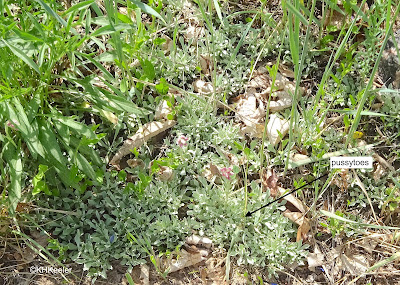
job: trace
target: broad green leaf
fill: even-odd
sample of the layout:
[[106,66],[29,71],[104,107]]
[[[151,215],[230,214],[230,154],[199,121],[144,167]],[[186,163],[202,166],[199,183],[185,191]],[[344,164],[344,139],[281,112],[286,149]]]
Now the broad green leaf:
[[39,126],[39,139],[44,148],[46,153],[45,158],[49,164],[53,165],[62,182],[68,187],[72,187],[78,190],[80,189],[79,185],[70,177],[70,172],[67,167],[67,162],[61,151],[60,147],[55,134],[53,130],[47,122],[41,119],[38,120]]
[[19,28],[14,28],[16,29],[13,29],[14,33],[22,40],[25,41],[42,42],[43,42],[43,39],[36,37],[30,33],[25,32],[18,29]]
[[42,192],[46,193],[47,195],[51,195],[51,191],[50,191],[48,186],[43,179],[45,175],[45,173],[48,169],[48,167],[49,166],[40,164],[39,167],[38,174],[36,175],[35,176],[32,181],[33,187],[32,195],[34,195],[34,196]]
[[65,167],[67,163],[63,154],[62,153],[54,132],[47,122],[41,119],[40,118],[39,125],[39,139],[44,147],[46,154],[45,158],[50,159],[51,163],[61,169]]
[[30,124],[26,114],[22,106],[19,102],[18,99],[14,98],[13,102],[17,110],[15,110],[12,104],[4,104],[8,114],[9,119],[16,125],[18,131],[19,131],[27,145],[34,159],[37,159],[38,154],[44,158],[45,156],[43,147],[38,139],[38,129],[36,121],[34,120]]
[[9,211],[12,216],[15,215],[15,210],[19,201],[20,201],[21,197],[22,183],[21,185],[22,171],[22,161],[20,156],[21,148],[16,149],[14,145],[8,142],[5,145],[4,155],[8,163],[9,168],[9,172],[10,182],[8,186],[8,191]]
[[[78,122],[73,119],[74,118],[68,117],[56,117],[58,118],[53,118],[53,120],[57,120],[63,124],[67,126],[81,136],[85,136],[92,139],[96,138],[96,135],[88,126]],[[68,134],[59,134],[62,135],[70,135]]]
[[94,182],[97,183],[97,177],[92,165],[88,162],[88,161],[81,153],[77,153],[76,157],[76,161],[79,168],[81,170]]
[[161,78],[160,81],[160,83],[155,86],[155,87],[157,91],[158,92],[162,95],[166,95],[167,94],[169,90],[169,86],[167,82],[164,78]]
[[92,57],[86,54],[80,53],[78,54],[84,57],[93,63],[98,69],[102,71],[106,79],[110,80],[111,81],[115,80],[114,76],[100,63],[92,58]]
[[131,30],[132,28],[132,26],[128,24],[121,24],[113,25],[109,24],[98,29],[93,33],[92,32],[91,37],[94,37],[102,35],[110,35],[116,32],[120,31],[124,31]]
[[67,148],[68,152],[74,163],[78,168],[80,170],[84,173],[95,183],[97,183],[97,176],[93,167],[88,161],[81,153],[77,152],[75,152],[72,148],[68,147]]
[[142,10],[142,11],[158,18],[165,24],[166,24],[166,22],[160,14],[152,8],[146,4],[143,3],[135,0],[128,0],[132,3]]
[[154,80],[155,76],[155,71],[154,66],[150,61],[146,59],[147,60],[142,61],[141,63],[142,69],[143,67],[144,74],[150,81]]
[[21,59],[39,74],[41,74],[39,67],[31,58],[26,55],[23,51],[7,42],[7,40],[3,39],[2,38],[3,43],[8,47],[9,47],[12,52],[18,57]]

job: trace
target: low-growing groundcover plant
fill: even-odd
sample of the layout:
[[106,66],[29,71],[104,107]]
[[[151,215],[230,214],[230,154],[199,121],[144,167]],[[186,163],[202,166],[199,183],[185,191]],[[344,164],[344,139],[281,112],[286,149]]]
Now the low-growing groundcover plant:
[[[258,208],[272,199],[268,192],[262,192],[259,186],[254,181],[249,189],[236,189],[235,174],[230,167],[224,167],[228,162],[217,153],[210,151],[208,141],[215,143],[215,147],[223,149],[233,148],[234,142],[225,138],[227,134],[238,138],[237,129],[232,126],[218,123],[222,119],[201,111],[210,109],[208,104],[184,99],[182,108],[195,107],[186,113],[188,119],[177,127],[184,131],[194,127],[198,130],[189,137],[177,131],[172,139],[166,138],[165,143],[168,147],[165,156],[154,161],[150,168],[154,170],[155,161],[162,165],[167,164],[173,168],[174,175],[172,180],[163,182],[146,170],[142,174],[144,178],[133,183],[126,183],[126,175],[106,171],[103,183],[99,186],[93,186],[84,193],[74,192],[66,192],[58,197],[42,197],[38,202],[43,207],[70,210],[74,215],[46,212],[40,216],[41,223],[45,224],[46,230],[58,239],[59,246],[66,254],[60,257],[64,261],[71,260],[84,265],[84,269],[89,271],[89,276],[99,276],[106,277],[107,270],[111,269],[111,262],[116,260],[131,268],[136,265],[145,263],[150,253],[162,253],[174,250],[184,243],[186,237],[194,232],[209,237],[217,247],[223,248],[242,265],[267,266],[270,274],[276,273],[276,269],[282,269],[284,265],[301,262],[306,253],[305,248],[300,242],[292,242],[295,231],[293,224],[286,218],[282,216],[280,205],[276,204],[250,217],[245,217],[246,207]],[[220,166],[222,184],[216,184],[201,177],[202,169],[211,162]],[[148,150],[144,146],[138,150],[140,157],[149,156]],[[145,179],[149,179],[146,187],[139,189],[138,185]],[[211,116],[216,124],[204,124],[209,121]],[[248,204],[245,198],[245,191],[249,191]],[[126,172],[136,173],[134,168]],[[130,234],[134,236],[135,240],[129,239]]]
[[[243,211],[244,203],[243,191],[234,193],[227,187],[212,186],[204,178],[194,182],[188,189],[193,191],[190,199],[188,215],[179,219],[178,212],[183,205],[183,200],[187,199],[179,186],[179,178],[167,183],[156,181],[150,183],[140,199],[134,192],[124,191],[121,183],[115,184],[115,178],[107,172],[104,185],[96,186],[82,194],[76,192],[64,197],[49,197],[43,206],[54,207],[71,211],[71,215],[50,212],[39,219],[50,233],[58,239],[59,246],[66,254],[61,257],[64,261],[71,260],[84,265],[84,269],[89,271],[89,276],[101,276],[105,278],[113,260],[117,260],[131,268],[136,265],[146,263],[149,251],[160,253],[176,249],[193,230],[212,239],[217,246],[228,249],[233,238],[230,256],[237,258],[238,264],[247,264],[259,266],[268,265],[269,273],[274,273],[276,268],[282,269],[284,265],[299,262],[305,255],[304,247],[301,243],[289,242],[295,231],[292,224],[282,216],[276,203],[268,209],[249,218],[244,217]],[[261,191],[260,187],[253,183],[250,203],[251,207],[258,208],[270,199],[269,194]],[[130,233],[141,242],[135,243],[127,239]]]
[[[360,112],[371,108],[377,93],[371,89],[381,43],[389,32],[392,1],[375,1],[366,8],[355,1],[282,1],[275,7],[268,1],[241,3],[214,0],[204,1],[151,0],[140,2],[135,0],[71,1],[38,0],[34,1],[3,1],[0,25],[0,126],[0,184],[5,189],[1,198],[7,204],[11,215],[19,203],[32,199],[40,207],[49,209],[39,214],[38,220],[52,236],[49,246],[60,260],[78,262],[94,277],[105,277],[113,262],[118,261],[130,268],[154,259],[154,255],[167,253],[178,248],[192,232],[208,237],[227,253],[226,265],[231,258],[240,264],[264,267],[272,274],[292,263],[304,261],[306,246],[294,241],[294,225],[282,215],[283,204],[274,204],[245,218],[246,212],[268,203],[272,198],[254,181],[262,168],[272,165],[286,173],[291,151],[297,151],[319,160],[326,153],[346,149],[358,143],[352,134],[365,132],[371,117]],[[314,82],[306,96],[294,91],[292,108],[280,111],[280,117],[290,120],[289,134],[276,146],[258,138],[240,135],[232,108],[215,108],[219,103],[230,105],[232,97],[246,96],[246,86],[254,71],[267,66],[271,76],[280,66],[278,60],[294,68],[291,79],[301,86]],[[118,173],[105,166],[127,135],[135,132],[142,125],[153,120],[157,104],[166,97],[172,110],[168,119],[177,120],[162,142],[151,142],[131,152],[142,162],[138,168],[126,168]],[[397,176],[392,185],[363,173],[362,177],[373,204],[384,212],[395,213],[399,202]],[[380,92],[385,105],[374,114],[388,136],[385,143],[391,147],[398,142],[398,92]],[[368,197],[352,184],[343,206],[338,200],[336,216],[362,222],[360,207],[369,215]],[[348,229],[334,216],[324,223],[334,238],[347,236],[353,239],[358,232]],[[328,167],[326,160],[295,169],[300,174],[316,173]],[[199,78],[212,85],[214,91],[209,94],[193,93],[193,82]],[[158,174],[162,166],[172,169],[172,180],[164,181]],[[218,168],[219,180],[203,176],[206,168]],[[333,126],[327,119],[337,113],[344,115]],[[329,18],[336,12],[340,12],[341,25]],[[313,77],[316,68],[323,73],[321,80]],[[382,139],[374,134],[368,134],[366,141]],[[315,190],[314,205],[323,197]],[[399,151],[393,148],[387,157],[398,156]],[[315,206],[308,214],[316,219]],[[237,159],[239,166],[231,161],[232,156]],[[180,89],[182,94],[168,94]],[[347,214],[351,208],[355,215]]]

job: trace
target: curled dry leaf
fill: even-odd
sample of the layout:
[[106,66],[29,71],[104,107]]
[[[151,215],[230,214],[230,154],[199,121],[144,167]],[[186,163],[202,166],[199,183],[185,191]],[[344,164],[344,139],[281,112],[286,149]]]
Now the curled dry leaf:
[[293,70],[287,66],[281,63],[280,63],[278,68],[280,73],[284,76],[290,78],[295,78],[295,75]]
[[164,52],[165,55],[168,55],[172,49],[173,47],[173,42],[171,38],[166,35],[164,35],[161,37],[167,41],[163,43],[161,47]]
[[126,155],[131,153],[134,148],[138,148],[151,138],[170,128],[176,124],[176,121],[170,120],[164,121],[155,121],[144,124],[132,137],[127,138],[122,146],[114,156],[110,162],[111,165],[116,165],[120,159]]
[[253,77],[250,81],[248,85],[249,88],[263,88],[267,89],[271,82],[270,76],[269,78],[268,74],[268,71],[264,68],[260,68],[255,72]]
[[343,269],[351,274],[356,276],[360,275],[364,273],[368,270],[369,266],[369,262],[368,261],[364,255],[355,255],[351,254],[351,255],[342,254],[341,257],[342,265],[342,269]]
[[210,55],[200,55],[199,59],[200,63],[201,71],[202,69],[203,74],[208,75],[210,74],[213,68],[212,67],[212,60]]
[[262,102],[256,98],[254,94],[250,94],[244,98],[240,100],[236,108],[238,116],[239,119],[243,121],[246,125],[250,126],[256,123],[258,123],[264,119],[265,113]]
[[276,96],[277,100],[275,101],[270,100],[269,110],[271,110],[273,112],[279,111],[291,107],[292,103],[292,97],[285,91],[277,91],[273,93],[273,96]]
[[[298,211],[304,214],[307,210],[306,206],[297,198],[292,194],[289,195],[283,198],[284,199],[288,202],[286,205],[287,208],[290,207],[290,210],[293,211]],[[288,191],[278,186],[279,196],[281,196],[287,193]]]
[[209,166],[211,174],[215,176],[221,176],[221,174],[217,166],[216,166],[211,163],[210,164]]
[[192,39],[192,45],[196,45],[198,39],[203,38],[204,38],[205,34],[205,28],[202,26],[197,25],[193,24],[190,23],[187,29],[186,28],[185,37],[187,41],[188,41]]
[[208,248],[211,248],[213,243],[212,243],[211,239],[210,239],[206,237],[201,237],[196,235],[192,235],[192,236],[186,238],[186,243],[189,245],[196,245]]
[[312,271],[316,270],[315,269],[315,267],[321,266],[325,264],[325,257],[324,255],[319,248],[317,244],[316,243],[315,248],[313,253],[310,252],[307,257],[308,268]]
[[128,159],[127,162],[128,166],[132,168],[141,167],[139,168],[144,168],[145,166],[144,162],[142,161],[144,160],[138,159]]
[[182,269],[193,265],[201,262],[208,259],[209,251],[205,249],[200,249],[196,251],[195,250],[191,250],[190,252],[182,249],[179,254],[179,258],[168,261],[167,267],[169,268],[169,273],[175,272]]
[[206,82],[202,80],[198,79],[200,80],[195,81],[194,86],[194,90],[199,93],[206,95],[208,95],[214,92],[214,90],[213,86],[210,82]]
[[157,174],[158,179],[163,182],[170,181],[173,179],[174,175],[172,168],[165,166],[161,166],[159,172]]
[[303,240],[307,239],[307,234],[311,228],[309,219],[306,218],[303,213],[297,212],[292,212],[288,210],[287,210],[282,214],[293,222],[299,225],[297,233],[296,241],[300,241],[302,238]]
[[262,178],[262,184],[264,188],[266,188],[270,189],[270,193],[271,197],[275,197],[274,198],[278,196],[278,187],[277,183],[278,181],[278,177],[275,172],[274,169],[268,169],[266,172],[264,168]]
[[264,130],[264,125],[262,122],[265,116],[265,112],[263,104],[261,100],[258,100],[254,94],[255,90],[254,89],[250,89],[247,95],[239,99],[236,108],[237,112],[236,113],[237,118],[242,121],[245,125],[241,130],[244,134],[248,134],[251,136],[261,138],[263,134]]
[[297,162],[309,159],[310,158],[306,155],[297,153],[293,154],[293,152],[290,157],[290,160],[293,162]]
[[170,113],[171,115],[172,109],[168,106],[168,102],[166,100],[162,100],[158,105],[156,108],[155,115],[155,120],[165,120],[169,119],[167,117]]
[[280,133],[281,133],[283,138],[288,132],[289,130],[289,123],[285,120],[280,118],[276,115],[271,113],[267,127],[267,134],[270,142],[274,146],[280,142],[281,138],[279,134]]
[[214,183],[219,185],[222,184],[221,174],[216,166],[210,163],[209,165],[205,166],[203,170],[201,175],[206,178],[209,182],[214,182]]
[[142,282],[143,285],[149,285],[150,283],[150,269],[148,265],[144,264],[143,263],[140,267],[140,278]]

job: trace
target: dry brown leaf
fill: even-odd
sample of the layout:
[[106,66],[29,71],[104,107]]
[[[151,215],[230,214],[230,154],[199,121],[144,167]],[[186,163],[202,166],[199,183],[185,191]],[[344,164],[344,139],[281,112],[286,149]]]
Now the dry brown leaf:
[[358,245],[362,247],[364,249],[369,253],[371,254],[378,244],[378,241],[370,237],[365,237],[367,238],[363,238]]
[[167,120],[168,115],[171,114],[172,110],[168,105],[168,103],[166,100],[162,100],[158,105],[156,108],[155,115],[154,119],[157,120]]
[[[24,248],[22,248],[18,247],[19,255],[20,253],[22,260],[23,258],[24,263],[29,263],[33,261],[34,261],[38,254],[41,250],[36,246],[37,245],[32,243],[32,246],[37,249],[35,250],[28,246]],[[33,231],[32,230],[31,235],[34,241],[41,246],[45,248],[47,247],[48,243],[48,236],[37,231]]]
[[299,225],[297,233],[296,241],[300,241],[301,239],[306,240],[307,238],[307,234],[311,228],[310,225],[309,219],[305,218],[303,213],[297,212],[292,212],[288,210],[287,210],[282,214],[293,222]]
[[290,78],[295,78],[295,75],[293,70],[287,66],[281,63],[280,62],[278,69],[279,67],[279,72],[284,76]]
[[276,75],[274,85],[274,90],[285,90],[285,87],[286,89],[288,85],[293,84],[284,76],[278,72]]
[[386,174],[386,171],[384,167],[379,163],[376,165],[376,169],[373,172],[373,180],[374,178],[375,182],[378,182],[381,178],[382,177]]
[[261,138],[263,137],[264,129],[264,124],[262,123],[254,123],[254,124],[243,126],[240,130],[241,134],[246,135],[246,134],[253,138]]
[[395,171],[394,167],[385,159],[376,153],[374,153],[373,155],[372,153],[373,158],[377,161],[383,166],[388,169],[392,171]]
[[[265,72],[264,71],[264,69],[260,69],[254,73],[253,79],[251,79],[248,85],[248,87],[253,88],[268,88],[268,85],[269,87],[271,81],[270,78],[266,72]],[[266,68],[265,70],[266,71]]]
[[157,174],[158,179],[163,182],[170,181],[173,179],[174,175],[172,168],[171,168],[167,166],[160,166],[160,169],[158,173]]
[[281,138],[278,132],[282,133],[282,137],[284,137],[289,131],[289,123],[285,120],[280,118],[276,115],[271,113],[267,127],[267,134],[270,142],[274,146],[280,142]]
[[307,257],[308,268],[312,271],[316,270],[315,269],[315,267],[321,266],[325,264],[325,257],[317,245],[315,245],[314,253],[309,253]]
[[246,125],[241,128],[241,132],[244,134],[247,134],[253,137],[261,138],[263,134],[264,130],[264,123],[261,123],[265,116],[265,112],[263,103],[257,99],[254,93],[255,91],[254,89],[250,89],[247,95],[241,97],[236,105],[236,111],[237,109],[236,115],[238,119],[242,121]]
[[150,269],[148,265],[144,264],[143,264],[141,265],[140,266],[140,278],[143,283],[141,284],[145,285],[149,285],[150,283]]
[[211,163],[210,163],[209,167],[210,167],[211,174],[215,176],[221,176],[221,174],[217,166],[216,166]]
[[273,112],[283,110],[292,106],[292,97],[285,91],[277,91],[273,93],[273,96],[276,96],[277,100],[275,101],[270,101],[269,109]]
[[116,165],[119,160],[126,155],[131,153],[134,148],[138,148],[151,138],[159,134],[175,125],[177,121],[171,120],[164,121],[155,121],[144,124],[133,136],[125,140],[124,144],[122,146],[114,156],[109,164]]
[[300,226],[301,225],[302,225],[304,218],[303,214],[299,212],[292,212],[288,210],[285,210],[283,214],[286,217],[293,222]]
[[208,95],[214,92],[214,90],[213,86],[210,82],[206,82],[202,80],[198,79],[200,80],[195,81],[194,84],[194,90],[199,93],[206,95]]
[[212,64],[212,60],[210,55],[200,55],[199,59],[200,65],[202,71],[206,76],[210,74],[213,69]]
[[216,166],[210,163],[210,164],[204,167],[204,170],[203,170],[201,175],[206,178],[209,182],[214,182],[214,183],[219,185],[222,184],[221,174]]
[[364,255],[347,255],[343,254],[342,253],[341,258],[343,269],[353,275],[360,275],[364,273],[368,270],[369,266],[369,262],[368,261]]
[[199,251],[197,252],[189,252],[185,250],[182,249],[179,254],[179,258],[168,261],[167,266],[169,269],[169,273],[175,272],[182,269],[193,265],[208,259],[209,251],[204,249],[197,250]]
[[166,35],[163,35],[162,38],[166,40],[166,42],[162,44],[161,48],[163,49],[165,55],[168,55],[172,49],[173,47],[173,42],[171,38]]
[[186,243],[189,245],[196,245],[208,248],[211,248],[213,243],[212,242],[209,238],[205,237],[201,237],[196,235],[192,235],[192,236],[186,238]]
[[278,193],[278,189],[277,187],[278,177],[275,172],[274,169],[268,169],[265,174],[265,170],[264,169],[262,180],[262,185],[266,188],[270,189],[270,193],[271,197],[276,197]]
[[195,46],[199,38],[203,38],[205,35],[205,28],[202,26],[200,26],[190,23],[185,33],[185,39],[188,41],[192,39],[193,40],[191,44]]
[[297,153],[294,153],[296,154],[292,154],[290,157],[290,160],[293,162],[297,162],[309,159],[310,158],[306,155],[301,154]]
[[144,164],[143,160],[139,159],[128,159],[127,162],[128,166],[132,168],[138,167],[143,168],[145,167],[145,162]]
[[309,219],[305,217],[303,217],[303,221],[299,227],[297,233],[296,241],[300,241],[301,240],[305,241],[308,239],[307,235],[311,228]]
[[251,126],[257,123],[258,123],[264,119],[265,115],[265,111],[263,107],[263,105],[261,101],[257,99],[253,92],[253,90],[249,90],[249,92],[247,96],[239,100],[239,102],[236,107],[238,118],[242,121],[248,126]]
[[[296,209],[291,211],[299,211],[304,214],[305,213],[307,209],[301,201],[292,194],[289,195],[283,198],[284,199],[288,202],[286,205],[286,207],[290,206],[295,208]],[[280,187],[278,187],[278,189],[280,196],[281,196],[288,192],[288,191]],[[289,202],[292,205],[288,205]]]

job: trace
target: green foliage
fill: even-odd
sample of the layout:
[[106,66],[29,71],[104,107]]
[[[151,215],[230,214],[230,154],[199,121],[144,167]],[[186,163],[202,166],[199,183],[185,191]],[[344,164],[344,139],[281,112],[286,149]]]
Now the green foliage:
[[122,182],[115,184],[115,177],[106,171],[102,186],[94,186],[82,194],[76,191],[59,197],[44,197],[38,202],[44,207],[63,209],[74,212],[76,214],[66,216],[62,214],[49,212],[39,218],[46,223],[46,229],[58,238],[59,244],[56,248],[68,248],[68,254],[63,257],[84,265],[90,276],[99,276],[106,277],[106,271],[111,268],[110,261],[119,260],[123,264],[132,267],[138,264],[145,263],[145,259],[148,255],[147,249],[140,244],[129,242],[128,237],[131,233],[144,244],[146,239],[158,252],[164,252],[168,249],[174,250],[176,246],[184,241],[184,237],[189,234],[189,223],[187,219],[179,219],[177,215],[182,203],[183,194],[179,192],[174,182],[169,185],[156,181],[149,183],[140,201],[135,193],[124,191]]
[[[220,187],[209,185],[204,179],[200,179],[193,191],[192,203],[188,205],[190,209],[188,213],[196,221],[195,228],[206,235],[213,238],[213,242],[228,245],[234,237],[233,247],[229,256],[236,256],[238,264],[248,264],[260,266],[268,265],[270,274],[274,272],[273,267],[278,268],[283,268],[281,264],[290,264],[296,261],[301,262],[301,258],[305,256],[304,246],[299,243],[289,242],[290,238],[293,238],[295,231],[291,223],[279,213],[280,205],[275,203],[261,211],[257,212],[250,217],[243,217],[244,197],[244,189],[234,192],[228,187]],[[253,182],[251,185],[251,191],[249,195],[249,208],[254,209],[258,208],[273,199],[266,193],[261,191],[260,187]],[[236,230],[239,230],[239,234],[235,235]]]

